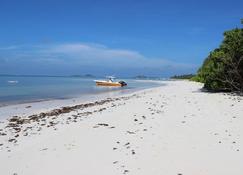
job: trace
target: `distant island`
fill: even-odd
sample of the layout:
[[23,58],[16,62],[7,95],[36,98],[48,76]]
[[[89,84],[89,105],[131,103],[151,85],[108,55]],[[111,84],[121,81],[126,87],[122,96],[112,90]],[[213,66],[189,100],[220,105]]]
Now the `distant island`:
[[152,80],[157,79],[155,80],[162,79],[160,77],[152,76],[138,75],[134,77],[131,78],[138,79],[144,79],[148,80],[149,79],[154,79]]
[[137,79],[147,79],[148,77],[144,75],[138,75],[133,78]]
[[0,74],[0,77],[73,77],[88,78],[94,78],[97,77],[91,74],[77,75],[26,75],[10,74]]
[[174,79],[190,79],[196,75],[194,74],[186,74],[182,75],[175,75],[169,78]]
[[97,77],[91,74],[86,74],[84,75],[72,75],[69,77],[76,77],[89,78],[93,78]]

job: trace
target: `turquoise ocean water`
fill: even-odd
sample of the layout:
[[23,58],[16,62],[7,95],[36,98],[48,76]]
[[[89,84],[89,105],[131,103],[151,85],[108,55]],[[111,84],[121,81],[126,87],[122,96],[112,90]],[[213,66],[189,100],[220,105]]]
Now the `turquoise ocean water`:
[[98,87],[96,86],[93,78],[67,77],[18,77],[4,76],[0,78],[0,106],[5,105],[11,104],[28,102],[44,100],[57,99],[61,99],[79,97],[83,95],[99,93],[104,93],[114,91],[128,92],[129,90],[133,91],[134,90],[143,89],[152,87],[161,86],[162,85],[154,82],[149,82],[141,81],[130,79],[124,79],[129,85],[125,87]]

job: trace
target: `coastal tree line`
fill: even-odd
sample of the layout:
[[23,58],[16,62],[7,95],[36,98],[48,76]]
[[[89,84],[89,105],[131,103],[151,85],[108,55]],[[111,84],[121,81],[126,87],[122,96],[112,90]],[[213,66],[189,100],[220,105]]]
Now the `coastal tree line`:
[[[243,92],[243,28],[235,28],[224,32],[224,38],[222,42],[219,47],[212,51],[210,53],[206,59],[204,60],[203,64],[199,69],[196,75],[190,79],[204,83],[204,88],[211,91],[228,91],[233,92],[231,91]],[[243,24],[243,18],[240,23]]]

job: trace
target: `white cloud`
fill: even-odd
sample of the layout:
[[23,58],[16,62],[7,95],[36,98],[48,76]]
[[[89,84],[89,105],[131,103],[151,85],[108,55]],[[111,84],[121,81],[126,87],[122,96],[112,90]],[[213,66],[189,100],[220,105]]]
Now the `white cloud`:
[[89,67],[90,69],[101,68],[116,70],[139,70],[144,71],[144,75],[151,70],[155,72],[158,71],[169,70],[173,71],[184,70],[195,70],[196,66],[194,65],[182,63],[177,63],[164,59],[156,58],[149,58],[136,51],[123,49],[115,49],[107,47],[103,45],[90,43],[66,43],[62,44],[51,44],[43,45],[21,46],[15,46],[5,47],[11,49],[11,52],[8,53],[6,48],[5,50],[5,54],[4,56],[9,58],[8,61],[9,64],[17,64],[16,60],[24,62],[30,65],[38,63],[39,64],[50,64],[54,66],[58,66],[64,70],[67,68],[78,67]]
[[128,58],[132,59],[137,58],[143,58],[144,56],[139,53],[135,51],[119,49],[112,49],[107,47],[103,45],[97,44],[89,44],[77,43],[74,43],[70,44],[59,44],[50,46],[47,48],[47,52],[52,53],[60,53],[70,55],[75,55],[86,56],[86,55],[99,58],[103,57],[104,58],[114,58],[114,59],[123,57],[124,58]]
[[12,46],[2,47],[0,47],[0,50],[13,50],[18,48],[20,46],[13,45]]

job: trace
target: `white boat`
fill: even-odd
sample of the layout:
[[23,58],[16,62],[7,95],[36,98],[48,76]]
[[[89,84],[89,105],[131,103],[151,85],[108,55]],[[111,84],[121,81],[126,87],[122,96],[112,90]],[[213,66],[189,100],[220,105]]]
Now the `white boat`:
[[95,81],[97,86],[113,86],[120,87],[125,86],[128,84],[123,81],[119,81],[119,82],[114,81],[115,77],[111,76],[110,76],[105,77],[109,80],[93,80]]

